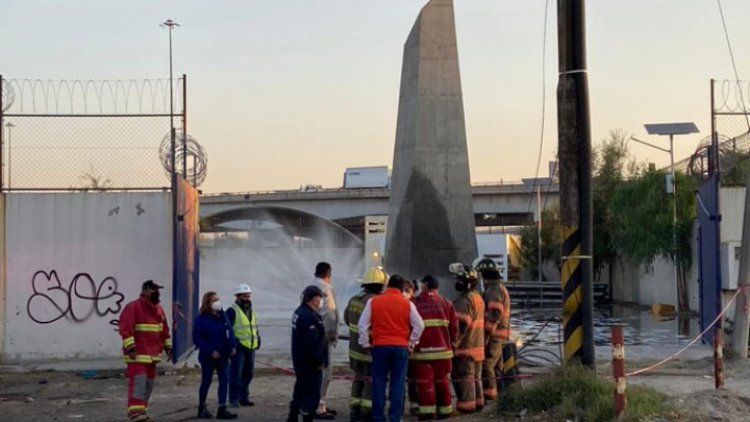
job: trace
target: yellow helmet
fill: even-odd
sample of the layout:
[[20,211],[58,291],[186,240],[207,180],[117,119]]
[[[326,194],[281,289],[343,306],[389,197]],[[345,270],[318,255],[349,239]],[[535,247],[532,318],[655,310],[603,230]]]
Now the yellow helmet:
[[377,266],[371,268],[367,270],[362,281],[362,284],[379,284],[384,285],[387,283],[389,276],[381,266]]

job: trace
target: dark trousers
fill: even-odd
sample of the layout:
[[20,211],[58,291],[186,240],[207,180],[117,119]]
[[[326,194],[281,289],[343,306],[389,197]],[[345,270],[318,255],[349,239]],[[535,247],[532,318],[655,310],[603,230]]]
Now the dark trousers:
[[232,402],[238,402],[241,400],[249,400],[249,387],[254,375],[255,357],[255,351],[240,346],[231,361],[229,385],[229,400]]
[[408,363],[408,349],[404,347],[377,346],[372,349],[373,365],[372,363],[373,379],[373,421],[378,422],[384,421],[384,415],[386,396],[386,386],[390,377],[390,388],[389,395],[391,403],[388,415],[388,422],[400,422],[403,411],[403,407],[405,391],[405,381]]
[[314,415],[317,409],[321,397],[322,375],[322,371],[318,369],[306,370],[295,371],[296,379],[293,392],[293,397],[290,406],[290,415],[297,413],[303,415]]
[[218,379],[218,403],[220,407],[226,405],[229,373],[229,360],[224,358],[217,359],[213,359],[209,356],[204,357],[202,356],[198,358],[201,365],[202,376],[199,391],[199,405],[205,405],[209,389],[212,382],[213,373],[216,372]]

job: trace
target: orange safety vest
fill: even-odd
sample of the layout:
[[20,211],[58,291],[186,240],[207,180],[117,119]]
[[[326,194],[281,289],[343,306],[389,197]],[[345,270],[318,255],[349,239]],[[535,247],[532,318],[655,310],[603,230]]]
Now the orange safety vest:
[[370,300],[371,306],[372,345],[376,347],[379,346],[391,346],[408,347],[410,333],[411,329],[410,320],[410,302],[403,296],[402,292],[394,288],[388,288],[383,294],[374,297]]

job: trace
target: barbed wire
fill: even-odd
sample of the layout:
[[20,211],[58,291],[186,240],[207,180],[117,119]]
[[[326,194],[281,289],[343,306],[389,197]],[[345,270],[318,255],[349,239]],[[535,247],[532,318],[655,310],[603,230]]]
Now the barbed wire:
[[[178,173],[193,183],[193,186],[198,187],[204,182],[207,176],[207,166],[208,158],[205,150],[194,137],[188,134],[183,134],[181,130],[176,132],[175,141],[175,161]],[[159,158],[168,180],[171,178],[172,171],[171,134],[167,133],[162,139],[159,149]],[[182,165],[183,159],[188,164],[185,170]]]
[[[53,80],[31,79],[3,79],[3,112],[10,114],[169,114],[169,80],[161,79],[99,80]],[[180,115],[183,95],[182,84],[183,78],[179,78],[174,81],[174,103],[180,106]],[[6,109],[6,92],[9,100]]]

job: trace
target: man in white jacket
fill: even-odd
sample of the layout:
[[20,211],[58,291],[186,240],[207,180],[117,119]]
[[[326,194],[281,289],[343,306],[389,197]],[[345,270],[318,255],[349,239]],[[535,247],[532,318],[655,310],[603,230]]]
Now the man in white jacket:
[[[317,286],[322,290],[324,294],[319,312],[323,322],[325,333],[329,343],[329,356],[333,356],[333,349],[337,346],[339,317],[334,289],[331,282],[332,270],[331,265],[326,262],[319,262],[316,266],[315,271],[315,275]],[[323,372],[323,378],[321,390],[321,399],[315,417],[317,419],[334,419],[337,413],[334,409],[326,407],[326,399],[328,387],[332,376],[332,359],[329,359],[329,363]]]

